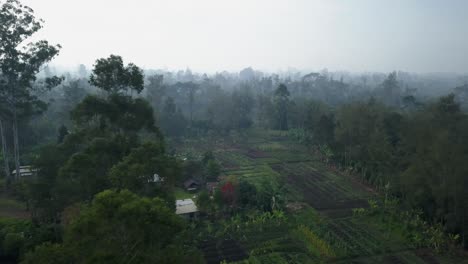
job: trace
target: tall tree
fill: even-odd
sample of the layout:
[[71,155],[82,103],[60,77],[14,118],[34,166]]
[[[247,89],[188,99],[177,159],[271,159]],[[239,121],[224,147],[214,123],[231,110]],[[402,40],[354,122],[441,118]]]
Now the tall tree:
[[167,97],[163,107],[161,115],[160,124],[162,130],[165,135],[174,137],[178,137],[184,135],[186,126],[186,120],[179,108],[178,109],[172,97]]
[[196,83],[190,82],[186,82],[182,83],[180,82],[176,84],[176,88],[181,90],[186,96],[188,98],[189,110],[189,128],[191,128],[193,123],[193,107],[195,100],[195,96],[196,92],[200,89],[198,85]]
[[254,100],[249,90],[247,89],[233,91],[231,96],[232,104],[232,109],[231,111],[233,126],[237,129],[249,128],[252,124],[252,118],[251,116],[255,101]]
[[154,109],[157,114],[160,114],[162,107],[162,100],[165,95],[165,87],[163,83],[164,79],[164,77],[165,76],[156,74],[148,77],[148,82],[146,85],[146,93],[147,97]]
[[275,91],[274,95],[275,105],[276,103],[277,118],[277,128],[281,130],[288,130],[288,112],[289,98],[290,94],[286,85],[282,84],[281,83]]
[[122,56],[110,55],[109,58],[98,59],[95,64],[90,77],[90,83],[95,86],[111,94],[116,93],[131,92],[135,91],[139,93],[143,90],[144,84],[143,73],[141,69],[132,63],[130,63],[126,66],[124,66]]
[[2,76],[2,83],[0,93],[8,113],[6,119],[4,116],[0,117],[11,123],[13,139],[14,153],[16,171],[19,172],[20,164],[20,144],[18,136],[18,122],[23,108],[30,108],[31,104],[38,99],[31,95],[33,88],[32,84],[36,79],[36,74],[40,71],[41,67],[58,54],[61,45],[51,45],[45,40],[34,42],[24,45],[25,41],[42,28],[42,20],[36,19],[32,9],[23,5],[18,0],[8,0],[0,6],[0,19],[1,23],[0,32],[1,39],[0,46],[0,68]]
[[392,71],[384,81],[382,84],[383,92],[383,102],[391,106],[398,107],[400,107],[400,95],[401,91],[400,86],[397,79],[397,73]]
[[116,133],[133,133],[145,129],[160,136],[159,131],[154,124],[154,117],[153,110],[147,101],[141,98],[134,99],[131,95],[134,91],[139,94],[143,89],[144,79],[143,72],[140,68],[130,62],[127,66],[124,66],[122,57],[116,55],[112,55],[108,58],[98,59],[95,64],[90,77],[90,83],[107,93],[107,97],[103,97],[92,95],[88,95],[72,112],[72,119],[80,125],[88,124],[96,126],[102,131],[107,128]]
[[3,125],[2,118],[0,118],[0,138],[2,145],[2,157],[4,162],[4,166],[5,176],[8,178],[10,178],[10,172],[8,159],[7,155],[8,155],[6,139]]
[[165,155],[163,146],[153,143],[146,143],[136,148],[132,149],[132,151],[117,164],[113,166],[109,173],[109,178],[113,187],[121,189],[128,189],[137,193],[141,193],[149,183],[154,181],[154,175],[156,174],[163,179],[158,185],[163,186],[171,187],[179,175],[180,170],[179,165],[174,158]]

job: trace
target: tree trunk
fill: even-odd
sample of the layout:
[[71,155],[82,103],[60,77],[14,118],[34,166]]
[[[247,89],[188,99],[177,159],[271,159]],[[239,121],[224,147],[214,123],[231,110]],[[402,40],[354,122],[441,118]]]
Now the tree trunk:
[[20,173],[20,160],[19,158],[20,154],[19,149],[18,130],[18,122],[17,117],[16,108],[14,105],[13,112],[13,129],[14,149],[14,155],[16,172],[15,176],[15,180],[19,179]]
[[194,93],[193,88],[190,88],[190,96],[189,100],[190,116],[190,122],[189,126],[190,130],[192,128],[193,120],[193,107],[194,97]]
[[15,180],[19,178],[20,171],[19,150],[18,130],[17,109],[16,94],[16,90],[18,87],[17,83],[15,79],[11,78],[9,81],[11,85],[11,96],[10,109],[12,113],[13,120],[12,124],[14,155],[15,167],[16,171],[15,176]]
[[6,140],[4,131],[3,122],[1,118],[0,120],[0,134],[2,145],[2,154],[4,161],[4,166],[5,174],[7,181],[7,185],[11,180],[11,176],[9,166],[8,158],[8,154]]

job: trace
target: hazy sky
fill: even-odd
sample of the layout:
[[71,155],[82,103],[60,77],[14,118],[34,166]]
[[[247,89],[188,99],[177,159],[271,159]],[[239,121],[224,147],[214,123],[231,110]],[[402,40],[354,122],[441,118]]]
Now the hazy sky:
[[38,17],[45,20],[45,27],[37,35],[54,43],[60,43],[63,47],[60,56],[55,59],[55,65],[72,66],[82,63],[91,66],[97,58],[106,57],[110,54],[118,54],[144,68],[184,69],[188,67],[195,71],[215,72],[224,70],[235,71],[250,66],[256,69],[269,71],[284,70],[290,67],[302,70],[316,70],[324,68],[331,70],[345,70],[357,72],[402,70],[413,72],[468,72],[468,0],[272,0],[83,0],[22,0],[34,9]]

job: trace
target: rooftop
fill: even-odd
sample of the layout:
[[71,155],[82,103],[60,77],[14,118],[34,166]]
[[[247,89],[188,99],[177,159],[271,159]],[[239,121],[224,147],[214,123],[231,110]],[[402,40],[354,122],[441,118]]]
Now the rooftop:
[[193,185],[199,185],[199,184],[196,180],[192,179],[189,179],[184,182],[184,186],[185,188],[189,188]]
[[195,212],[199,212],[198,211],[197,207],[192,199],[184,199],[182,200],[176,200],[176,214],[178,215],[182,214],[186,214]]
[[[30,166],[20,166],[19,175],[22,176],[30,176],[37,172],[37,169],[35,169]],[[13,176],[14,175],[16,175],[16,169],[12,171]]]

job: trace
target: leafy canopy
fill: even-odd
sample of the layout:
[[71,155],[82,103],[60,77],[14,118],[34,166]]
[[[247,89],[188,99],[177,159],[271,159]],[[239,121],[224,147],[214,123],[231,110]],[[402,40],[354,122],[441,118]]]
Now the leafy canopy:
[[52,259],[56,263],[188,263],[200,263],[200,259],[195,255],[190,255],[190,247],[182,247],[182,235],[185,223],[167,207],[160,198],[143,198],[136,195],[127,190],[120,191],[106,190],[96,195],[91,205],[83,207],[77,218],[73,220],[65,229],[64,243],[60,245],[54,244],[47,244],[37,247],[35,251],[28,254],[24,263],[47,263],[47,259]]
[[141,69],[132,63],[130,63],[126,66],[124,66],[122,57],[115,55],[110,55],[109,58],[98,59],[95,64],[90,79],[91,84],[108,92],[113,93],[117,93],[130,90],[130,91],[135,90],[138,94],[143,90],[144,86],[143,73]]

